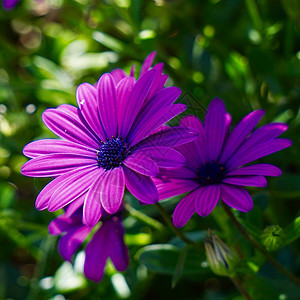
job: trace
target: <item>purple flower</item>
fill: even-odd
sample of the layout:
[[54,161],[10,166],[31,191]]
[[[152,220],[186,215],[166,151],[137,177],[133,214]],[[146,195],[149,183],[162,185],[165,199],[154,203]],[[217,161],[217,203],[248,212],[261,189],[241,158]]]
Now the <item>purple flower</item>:
[[243,212],[249,212],[253,207],[253,202],[248,192],[243,186],[265,187],[267,182],[264,176],[281,176],[281,170],[275,166],[268,164],[255,164],[247,166],[242,166],[265,156],[288,147],[292,144],[290,140],[277,137],[288,129],[285,123],[270,123],[252,131],[264,114],[264,110],[256,110],[244,117],[230,133],[231,117],[226,111],[224,104],[221,99],[213,99],[209,106],[205,118],[204,124],[194,116],[187,116],[182,119],[180,125],[192,128],[199,132],[198,140],[176,147],[186,158],[186,166],[170,170],[162,169],[159,178],[155,180],[159,193],[159,198],[163,199],[189,192],[179,203],[174,210],[173,221],[176,227],[183,227],[196,211],[202,217],[209,215],[220,199],[233,208]]
[[3,7],[6,10],[10,10],[12,9],[18,4],[19,0],[4,0],[2,1]]
[[[107,259],[110,258],[115,267],[118,271],[122,271],[126,270],[129,262],[128,250],[124,242],[124,229],[121,216],[117,214],[103,216],[101,227],[96,231],[86,247],[85,252],[84,274],[89,279],[95,281],[99,281],[102,279]],[[52,221],[49,225],[49,232],[53,235],[65,234],[59,240],[58,248],[61,255],[64,259],[71,262],[71,258],[80,246],[85,240],[93,228],[82,223],[82,209],[77,210],[75,213],[71,214],[68,207],[65,214],[61,215]]]
[[185,159],[181,153],[171,147],[185,143],[195,139],[198,135],[193,129],[178,127],[161,129],[163,124],[185,110],[186,106],[182,104],[173,104],[180,94],[180,90],[175,87],[163,88],[166,78],[162,73],[162,64],[158,64],[148,71],[155,54],[154,52],[147,57],[142,67],[139,80],[135,81],[134,77],[125,75],[123,71],[119,70],[101,76],[96,87],[87,83],[83,83],[78,87],[76,96],[79,109],[70,105],[61,105],[55,109],[47,109],[43,114],[42,118],[47,127],[64,140],[52,139],[39,140],[24,146],[23,154],[33,159],[24,164],[21,171],[23,175],[34,177],[57,177],[41,191],[36,200],[36,207],[40,210],[47,209],[52,212],[67,205],[76,199],[79,204],[83,206],[83,223],[93,227],[101,217],[102,208],[110,214],[116,213],[121,205],[125,187],[140,201],[147,204],[152,204],[158,201],[158,193],[151,177],[159,174],[159,167],[172,168],[184,165]]

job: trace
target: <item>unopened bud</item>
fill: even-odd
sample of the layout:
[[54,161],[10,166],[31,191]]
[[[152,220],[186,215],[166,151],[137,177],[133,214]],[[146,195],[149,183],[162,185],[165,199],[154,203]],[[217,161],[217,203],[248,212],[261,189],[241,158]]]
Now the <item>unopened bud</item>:
[[205,238],[204,243],[207,259],[209,264],[212,271],[218,275],[225,276],[231,276],[234,272],[234,268],[238,260],[236,253],[229,248],[217,235],[209,232],[208,238]]
[[280,226],[276,225],[270,225],[272,226],[267,226],[264,230],[261,236],[261,239],[263,244],[268,251],[275,251],[279,249],[284,244],[285,234],[283,230]]

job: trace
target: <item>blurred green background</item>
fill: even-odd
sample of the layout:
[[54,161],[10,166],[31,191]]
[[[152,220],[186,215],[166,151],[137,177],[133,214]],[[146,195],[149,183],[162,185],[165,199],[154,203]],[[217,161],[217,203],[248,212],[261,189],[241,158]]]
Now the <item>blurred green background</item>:
[[[286,230],[285,241],[281,248],[273,253],[280,263],[299,276],[300,272],[299,240],[300,232],[299,206],[300,192],[300,2],[296,0],[275,1],[271,0],[212,0],[208,1],[190,0],[109,0],[105,1],[71,0],[22,0],[13,11],[0,10],[0,299],[185,299],[242,299],[230,280],[213,274],[207,264],[204,252],[189,249],[183,270],[178,266],[184,245],[176,239],[168,228],[159,231],[128,215],[124,222],[131,259],[130,268],[123,274],[118,274],[110,263],[104,278],[99,284],[86,280],[81,274],[82,252],[76,258],[74,267],[62,260],[56,249],[57,239],[47,234],[47,225],[56,214],[37,211],[34,206],[35,197],[49,179],[26,178],[20,174],[20,168],[26,159],[22,154],[22,147],[32,140],[54,136],[42,123],[41,114],[46,108],[65,103],[75,104],[75,88],[84,81],[93,83],[104,73],[120,66],[128,72],[132,64],[139,68],[144,58],[152,51],[157,50],[156,62],[165,62],[165,73],[170,76],[168,84],[180,87],[184,93],[178,101],[188,104],[187,114],[193,113],[203,118],[203,110],[212,98],[219,97],[224,100],[235,124],[246,114],[257,108],[265,108],[267,113],[260,124],[277,121],[289,123],[289,130],[284,136],[293,140],[294,145],[290,148],[266,158],[261,161],[275,164],[283,170],[281,178],[269,178],[267,189],[250,189],[256,206],[250,214],[237,214],[258,241],[266,225],[278,225]],[[182,229],[191,237],[201,242],[205,231],[209,228],[217,231],[230,247],[239,248],[244,266],[240,271],[244,286],[254,299],[300,299],[300,289],[276,271],[257,254],[231,224],[219,206],[209,217],[201,218],[197,215]],[[163,223],[154,207],[140,206],[136,200],[127,195],[127,199],[133,207]],[[162,203],[171,214],[178,198]]]

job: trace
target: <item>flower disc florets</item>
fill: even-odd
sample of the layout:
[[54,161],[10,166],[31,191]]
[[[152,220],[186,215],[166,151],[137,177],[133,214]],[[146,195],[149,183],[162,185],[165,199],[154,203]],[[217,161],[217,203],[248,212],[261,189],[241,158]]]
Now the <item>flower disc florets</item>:
[[129,152],[125,143],[122,137],[112,137],[111,139],[107,139],[107,141],[102,143],[97,154],[97,159],[99,167],[101,167],[107,170],[120,166],[127,156],[128,156]]
[[204,164],[206,165],[201,165],[198,170],[197,174],[201,185],[217,184],[221,182],[225,174],[225,170],[223,166],[220,163],[216,162],[213,162],[209,163]]

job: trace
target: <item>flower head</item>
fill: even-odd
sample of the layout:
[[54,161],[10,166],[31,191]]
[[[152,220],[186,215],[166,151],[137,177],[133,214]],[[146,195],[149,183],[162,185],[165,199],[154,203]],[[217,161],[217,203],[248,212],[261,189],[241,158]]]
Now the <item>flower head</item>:
[[6,10],[10,10],[12,9],[18,4],[19,0],[4,0],[2,1],[3,7]]
[[[89,279],[95,281],[99,281],[102,279],[107,259],[110,258],[115,267],[118,271],[122,271],[126,270],[129,262],[128,250],[124,242],[124,229],[121,216],[119,215],[120,211],[117,213],[119,214],[103,216],[101,227],[96,231],[86,247],[85,252],[84,274]],[[53,235],[65,234],[59,240],[58,248],[61,255],[65,260],[70,261],[74,254],[87,237],[93,228],[82,223],[82,210],[81,208],[71,215],[67,208],[66,214],[61,215],[52,221],[49,225],[49,232]]]
[[185,110],[185,104],[173,104],[180,94],[180,90],[175,87],[163,88],[166,78],[162,73],[162,65],[158,64],[148,71],[155,54],[150,54],[143,64],[139,79],[135,81],[134,77],[125,75],[121,70],[101,75],[96,87],[85,82],[79,86],[76,93],[78,108],[71,105],[61,105],[55,109],[47,109],[42,116],[44,122],[49,129],[63,139],[48,139],[40,140],[30,143],[24,147],[23,153],[32,159],[24,164],[21,171],[23,175],[34,177],[56,177],[39,194],[36,201],[36,207],[41,210],[46,209],[53,211],[60,209],[75,200],[83,206],[83,222],[87,225],[94,226],[100,218],[103,210],[111,214],[116,213],[121,205],[125,187],[138,199],[147,204],[155,203],[158,199],[157,190],[151,178],[159,174],[159,167],[171,168],[182,166],[185,162],[183,155],[170,147],[185,143],[195,139],[197,135],[193,129],[178,127],[161,129],[164,123]]
[[267,182],[264,176],[281,176],[281,170],[275,166],[268,164],[256,164],[245,166],[244,165],[290,146],[291,140],[276,137],[288,129],[285,123],[273,123],[267,124],[253,131],[255,127],[264,114],[264,110],[257,110],[249,114],[240,121],[230,133],[231,116],[226,112],[224,104],[221,99],[213,99],[209,106],[205,118],[204,124],[194,116],[187,116],[182,119],[180,125],[195,129],[199,132],[199,137],[194,141],[175,148],[186,157],[186,166],[171,170],[162,169],[159,176],[155,181],[158,188],[160,200],[189,192],[180,202],[175,209],[173,219],[175,226],[180,227],[185,225],[195,212],[204,217],[210,214],[220,199],[233,208],[243,212],[249,212],[253,207],[253,201],[244,186],[266,187]]

